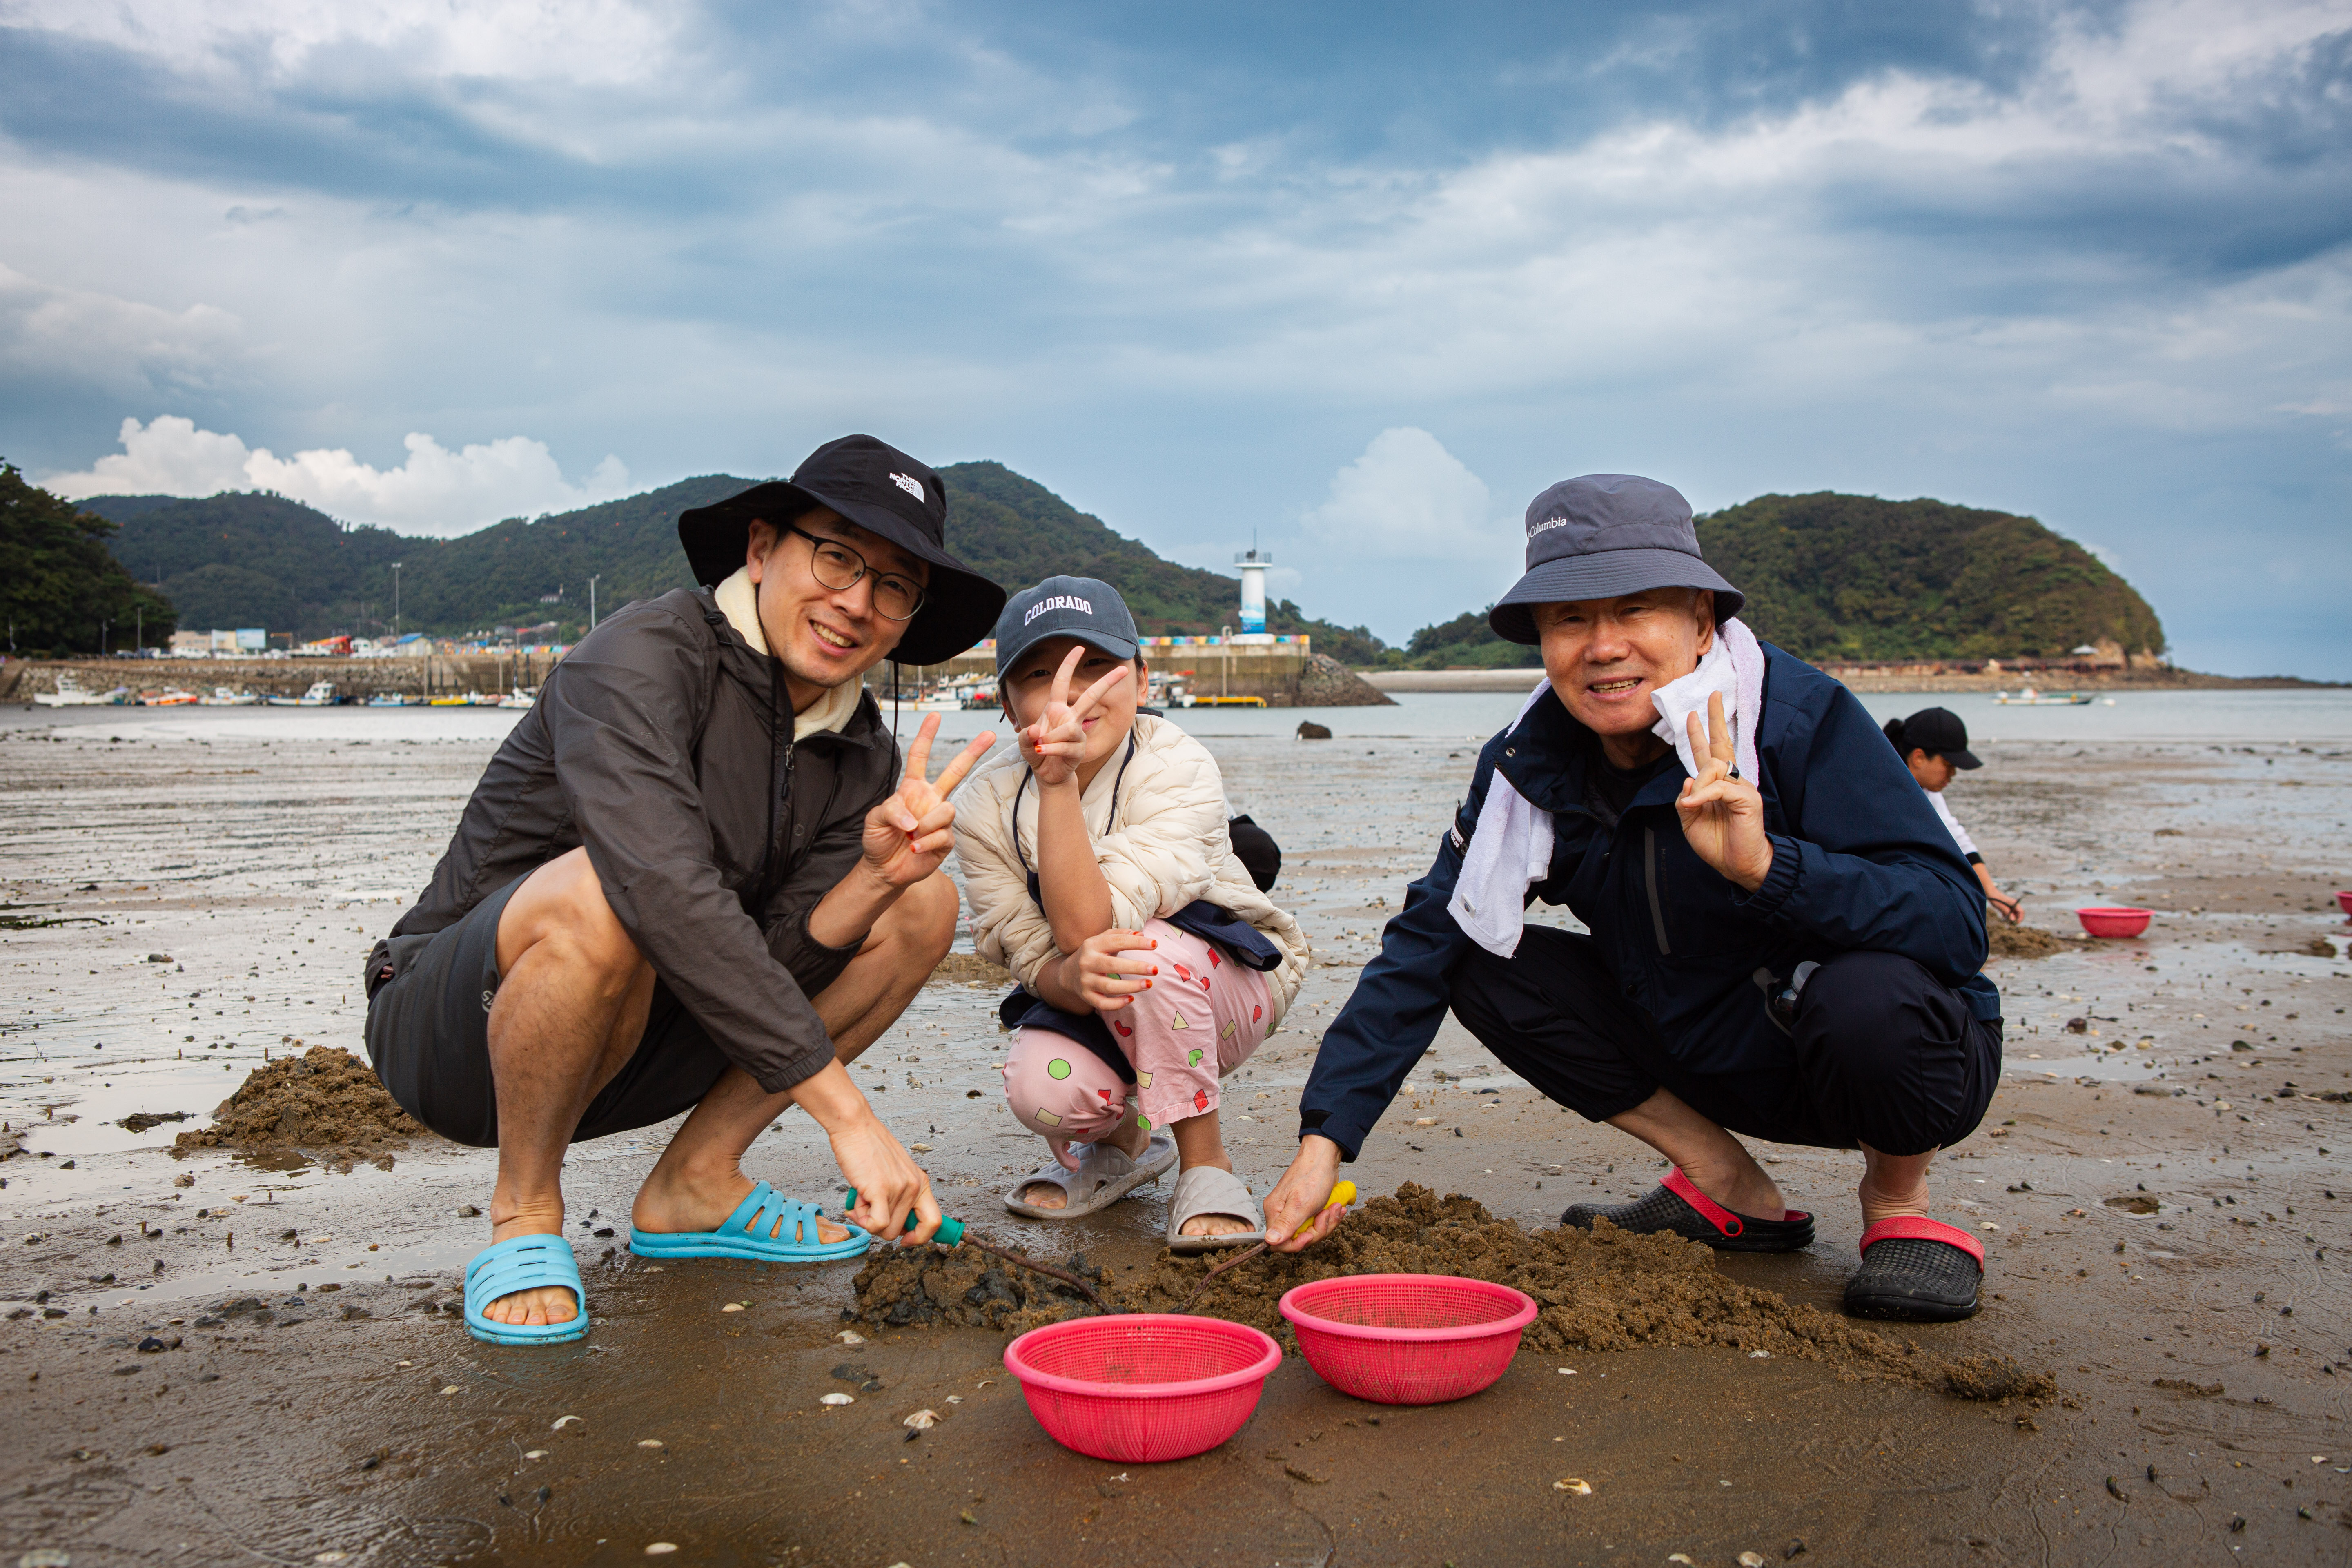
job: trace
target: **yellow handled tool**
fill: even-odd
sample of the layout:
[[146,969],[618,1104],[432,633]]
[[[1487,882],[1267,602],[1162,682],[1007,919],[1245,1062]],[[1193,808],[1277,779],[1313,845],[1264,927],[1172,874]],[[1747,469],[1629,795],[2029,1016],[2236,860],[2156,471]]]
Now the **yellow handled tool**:
[[[1225,1262],[1210,1269],[1184,1303],[1187,1310],[1218,1275],[1267,1250],[1272,1242],[1270,1237]],[[1357,1196],[1357,1189],[1352,1181],[1342,1180],[1335,1184],[1323,1210],[1351,1205]],[[1293,1232],[1293,1237],[1315,1222],[1311,1219]]]

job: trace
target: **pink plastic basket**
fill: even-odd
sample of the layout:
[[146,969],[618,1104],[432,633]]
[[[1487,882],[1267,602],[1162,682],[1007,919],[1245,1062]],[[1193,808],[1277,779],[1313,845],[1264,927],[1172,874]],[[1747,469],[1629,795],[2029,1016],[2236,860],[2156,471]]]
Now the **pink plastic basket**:
[[1168,1314],[1132,1314],[1075,1320],[1034,1329],[1008,1344],[1003,1357],[1007,1370],[1019,1379],[1033,1415],[1054,1440],[1077,1452],[1115,1463],[1154,1463],[1187,1458],[1212,1449],[1236,1433],[1253,1415],[1267,1376],[1282,1359],[1276,1342],[1252,1327],[1212,1318]]
[[2335,895],[2339,906],[2347,916],[2352,916],[2352,890],[2336,890]]
[[2095,938],[2118,939],[2137,937],[2146,931],[2152,918],[2152,910],[2130,907],[2090,907],[2078,909],[2075,912],[2086,933]]
[[1280,1311],[1293,1323],[1300,1349],[1314,1370],[1334,1387],[1355,1397],[1385,1404],[1430,1405],[1481,1392],[1501,1377],[1538,1309],[1532,1298],[1509,1287],[1457,1277],[1388,1274],[1336,1278],[1297,1287],[1281,1298]]

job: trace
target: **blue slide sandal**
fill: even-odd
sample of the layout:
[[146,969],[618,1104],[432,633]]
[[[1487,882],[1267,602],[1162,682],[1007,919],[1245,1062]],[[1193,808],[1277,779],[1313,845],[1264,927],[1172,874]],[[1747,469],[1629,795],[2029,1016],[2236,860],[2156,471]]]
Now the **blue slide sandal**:
[[[564,1342],[584,1337],[590,1327],[583,1285],[570,1243],[561,1236],[526,1235],[492,1245],[476,1257],[467,1269],[464,1296],[465,1322],[475,1339],[505,1345],[530,1345]],[[534,1325],[512,1325],[495,1322],[483,1316],[482,1308],[505,1296],[541,1287],[562,1287],[573,1292],[579,1314],[569,1322]]]
[[767,1183],[760,1182],[725,1222],[712,1232],[656,1233],[632,1228],[630,1248],[636,1256],[654,1258],[730,1258],[764,1262],[808,1263],[864,1257],[874,1238],[864,1229],[837,1218],[851,1233],[844,1241],[829,1244],[817,1241],[818,1205],[783,1198]]

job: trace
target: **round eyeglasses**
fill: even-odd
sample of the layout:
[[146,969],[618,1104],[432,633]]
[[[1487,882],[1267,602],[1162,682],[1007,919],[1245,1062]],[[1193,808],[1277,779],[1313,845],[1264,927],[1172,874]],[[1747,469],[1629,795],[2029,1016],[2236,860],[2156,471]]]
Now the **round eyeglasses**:
[[840,542],[808,532],[797,526],[786,525],[785,531],[807,539],[812,546],[811,573],[823,587],[835,591],[845,591],[873,572],[872,599],[876,614],[898,623],[911,619],[924,603],[925,594],[921,584],[897,573],[876,572],[859,552]]

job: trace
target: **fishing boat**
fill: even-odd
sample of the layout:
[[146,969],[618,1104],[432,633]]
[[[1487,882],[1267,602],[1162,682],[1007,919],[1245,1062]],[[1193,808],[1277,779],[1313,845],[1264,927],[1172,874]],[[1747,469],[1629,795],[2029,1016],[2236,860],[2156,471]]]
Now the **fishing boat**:
[[178,689],[173,689],[150,696],[143,697],[139,700],[139,705],[162,707],[191,705],[196,705],[201,701],[195,693]]
[[520,687],[495,700],[497,706],[508,709],[529,709],[534,706],[537,691],[537,688],[526,689]]
[[250,691],[234,691],[226,686],[216,686],[210,695],[201,697],[197,700],[200,706],[223,707],[259,705],[261,699]]
[[283,707],[317,707],[336,705],[335,686],[333,682],[321,680],[312,684],[300,698],[288,697],[272,694],[264,699],[266,705]]
[[412,705],[412,699],[398,693],[378,693],[367,699],[364,705],[371,707],[387,707],[395,708]]
[[2090,694],[2073,692],[2041,693],[2032,688],[2026,688],[2014,694],[2007,691],[1997,691],[1994,695],[1995,702],[2005,705],[2042,706],[2074,706],[2090,705],[2094,700]]
[[58,675],[55,692],[36,694],[32,700],[38,705],[54,708],[100,705],[121,705],[129,700],[127,689],[120,688],[103,694],[90,692],[84,689],[71,672]]
[[476,700],[472,694],[445,694],[428,698],[425,705],[435,708],[468,707],[474,705]]

